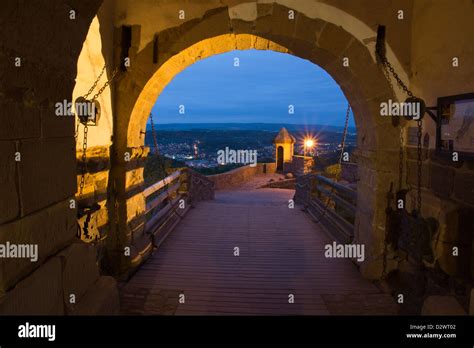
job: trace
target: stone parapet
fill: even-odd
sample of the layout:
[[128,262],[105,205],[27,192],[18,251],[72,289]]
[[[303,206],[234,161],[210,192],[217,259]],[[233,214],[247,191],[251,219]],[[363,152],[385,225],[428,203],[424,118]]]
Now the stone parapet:
[[207,176],[207,178],[214,182],[214,186],[215,190],[219,190],[231,188],[239,185],[249,180],[254,176],[258,174],[275,173],[276,169],[276,163],[257,163],[257,165],[253,167],[249,165],[238,168],[224,173],[213,175]]

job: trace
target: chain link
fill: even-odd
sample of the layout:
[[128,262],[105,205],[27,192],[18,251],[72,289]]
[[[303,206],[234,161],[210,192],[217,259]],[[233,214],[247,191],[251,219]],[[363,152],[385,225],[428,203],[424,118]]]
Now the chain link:
[[158,147],[157,138],[154,126],[153,117],[152,113],[150,113],[150,119],[151,127],[153,138],[155,150],[155,155],[157,155],[159,154]]
[[399,190],[401,191],[403,188],[403,179],[404,159],[404,147],[403,149],[404,143],[404,139],[403,128],[400,123],[399,126]]
[[[417,122],[417,183],[416,211],[421,215],[421,192],[422,170],[422,150],[421,146],[422,140],[422,119],[420,118]],[[389,71],[395,79],[399,87],[411,98],[416,98],[412,92],[400,78],[388,60],[385,57],[382,62],[386,77]],[[400,159],[402,162],[403,156],[403,149],[400,149]],[[401,176],[399,182],[400,188],[402,183]],[[388,80],[391,87],[392,84],[389,76]],[[400,134],[400,141],[402,141],[402,134]],[[402,174],[403,168],[399,168]]]
[[[422,137],[422,121],[421,118],[417,121],[417,182],[416,212],[421,216],[421,191],[422,169],[422,151],[421,147]],[[390,75],[391,74],[396,81],[398,87],[411,98],[415,98],[413,93],[401,79],[393,67],[384,56],[382,62],[383,66],[383,70],[391,90],[395,93]],[[404,140],[403,128],[399,122],[399,190],[402,191],[402,183],[404,156],[404,148],[403,150]],[[387,232],[385,232],[384,245],[384,250],[382,270],[382,279],[386,279],[387,275],[387,261],[388,247]],[[408,169],[407,174],[408,176]]]
[[87,124],[84,124],[84,138],[82,146],[82,155],[81,159],[82,161],[81,172],[81,176],[79,190],[79,198],[81,199],[83,194],[83,190],[85,185],[86,163],[87,159],[87,144],[88,132],[88,128]]
[[111,78],[107,81],[104,84],[93,97],[92,100],[92,101],[96,100],[105,89],[106,87],[110,85],[110,84],[116,76],[119,70],[118,66],[113,72]]
[[[81,176],[79,190],[79,198],[82,198],[83,191],[85,184],[86,165],[87,157],[87,145],[88,127],[87,122],[84,122],[84,137],[82,147],[82,161]],[[116,76],[119,70],[118,66],[113,72],[111,78],[107,81],[104,84],[93,97],[90,101],[95,101]],[[92,92],[97,86],[106,69],[106,65],[105,64],[100,73],[87,93],[83,96],[86,100]],[[76,142],[79,134],[79,125],[81,124],[80,120],[76,128],[75,139],[76,137]]]
[[422,123],[421,119],[417,121],[417,165],[418,163],[417,170],[417,184],[418,188],[417,195],[417,210],[420,215],[421,215],[421,203],[422,199],[421,196],[422,174]]
[[[404,148],[403,150],[404,140],[403,128],[400,121],[399,123],[399,190],[401,191],[403,188],[403,181],[402,176],[403,178],[404,160]],[[383,71],[388,83],[391,90],[395,96],[395,92],[390,73],[388,66],[385,63],[383,66]],[[397,85],[398,88],[402,90],[400,83],[404,86],[403,82],[398,78],[396,82],[401,81]],[[385,62],[389,64],[386,60]],[[394,72],[392,67],[392,71]]]
[[[87,121],[83,122],[79,121],[76,127],[75,137],[77,143],[79,133],[79,127],[81,123],[84,125],[84,134],[82,146],[81,164],[81,174],[79,186],[79,191],[78,195],[80,201],[82,198],[85,185],[85,178],[87,170],[87,156],[88,134],[88,126]],[[111,78],[107,81],[104,84],[92,98],[89,102],[94,102],[101,94],[117,75],[119,68],[117,67],[113,72]],[[97,86],[106,69],[106,65],[105,64],[100,73],[87,93],[82,97],[86,100]],[[81,238],[83,232],[78,222],[78,236]],[[87,213],[87,218],[85,222],[84,229],[91,216],[91,212]],[[85,229],[85,235],[87,238],[87,233]],[[99,236],[95,239],[98,240]]]
[[338,162],[339,166],[341,166],[344,153],[345,144],[346,140],[348,127],[350,112],[351,108],[349,103],[346,111],[345,122],[343,133],[341,141],[341,150]]
[[412,93],[398,75],[395,71],[392,65],[385,59],[384,63],[383,61],[384,66],[388,69],[395,79],[399,87],[410,97],[414,97],[413,93]]
[[[342,170],[341,165],[342,167],[342,161],[344,153],[344,149],[347,135],[348,125],[351,107],[350,108],[350,104],[349,103],[346,111],[345,124],[341,141],[341,150],[338,162],[339,167],[339,171],[336,175],[336,181],[338,181],[340,177],[340,173]],[[329,207],[330,199],[327,199],[325,206],[323,211],[318,218],[314,223],[319,223],[324,218],[327,213]],[[335,187],[331,187],[331,195],[333,195],[335,191]]]
[[104,68],[103,66],[102,70],[98,76],[89,90],[89,91],[83,96],[86,100],[88,97],[96,87],[101,78],[104,73],[106,69],[106,64],[104,64]]

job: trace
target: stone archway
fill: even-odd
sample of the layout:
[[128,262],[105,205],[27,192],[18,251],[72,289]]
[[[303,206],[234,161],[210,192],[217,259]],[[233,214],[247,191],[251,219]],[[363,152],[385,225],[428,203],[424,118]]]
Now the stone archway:
[[[374,60],[375,25],[387,24],[388,56],[405,83],[410,70],[410,83],[416,93],[433,106],[439,96],[471,92],[474,87],[472,64],[463,64],[451,70],[449,52],[457,52],[460,62],[469,62],[472,57],[470,50],[459,51],[459,43],[472,43],[471,5],[468,1],[429,3],[422,1],[345,2],[337,0],[263,0],[217,0],[185,2],[162,0],[123,1],[105,0],[59,0],[52,2],[5,2],[0,15],[4,35],[1,46],[2,80],[0,87],[5,124],[0,130],[3,172],[1,190],[4,199],[0,201],[0,229],[3,241],[37,243],[41,251],[39,261],[35,263],[3,259],[0,265],[0,312],[11,314],[63,314],[65,310],[62,294],[67,292],[60,280],[67,264],[84,258],[80,255],[59,253],[72,245],[76,230],[76,215],[70,204],[76,191],[76,164],[74,160],[74,128],[72,119],[55,117],[54,103],[70,99],[75,83],[78,58],[92,20],[100,11],[104,16],[104,27],[110,28],[107,42],[114,45],[113,51],[120,52],[120,26],[131,26],[132,34],[129,53],[133,65],[115,86],[111,96],[114,122],[113,133],[111,178],[108,192],[113,210],[109,224],[110,260],[120,269],[128,269],[130,261],[121,259],[122,247],[135,244],[139,253],[142,249],[129,232],[128,222],[140,214],[140,191],[142,184],[139,162],[146,154],[138,135],[130,126],[136,122],[140,130],[140,117],[130,120],[133,111],[148,116],[146,108],[134,110],[140,95],[159,68],[183,51],[204,40],[228,34],[248,34],[271,41],[300,57],[310,59],[328,71],[338,82],[354,108],[359,134],[359,208],[357,224],[359,239],[369,244],[370,258],[362,270],[369,277],[380,276],[384,218],[384,195],[394,178],[398,161],[394,160],[397,133],[388,120],[377,117],[379,101],[393,96]],[[466,162],[462,168],[437,159],[427,158],[422,165],[428,168],[427,179],[423,178],[424,212],[440,217],[442,226],[437,243],[440,265],[450,274],[458,274],[459,268],[453,261],[450,249],[459,242],[450,214],[461,207],[472,207],[474,203],[465,190],[472,181],[472,166]],[[435,124],[428,120],[430,139],[429,150],[434,150]],[[451,22],[450,29],[429,27],[433,20]],[[401,26],[394,15],[399,8],[405,10],[406,20]],[[176,67],[168,66],[168,73],[174,75],[186,62],[175,61]],[[186,7],[186,21],[174,16],[181,7]],[[133,161],[124,163],[123,154],[129,151],[136,155]],[[350,58],[350,66],[343,70],[340,63],[343,56]],[[87,282],[81,274],[67,272],[76,276],[81,287]],[[106,59],[108,72],[114,69],[113,59]],[[194,57],[189,57],[188,64],[203,57],[196,51]],[[287,21],[290,8],[295,11],[293,22]],[[16,152],[21,153],[21,163],[14,160]],[[471,250],[471,244],[463,246],[465,251]],[[154,46],[158,60],[154,63]]]
[[[395,178],[398,163],[390,159],[397,155],[399,132],[389,119],[379,117],[380,102],[395,97],[369,48],[343,28],[318,18],[310,18],[300,13],[296,14],[296,21],[288,23],[288,7],[275,4],[267,5],[257,4],[257,12],[262,14],[251,22],[230,18],[227,7],[208,11],[202,19],[160,32],[155,38],[140,50],[140,27],[132,27],[132,37],[139,38],[134,43],[132,39],[130,54],[131,66],[127,73],[118,83],[116,103],[115,148],[116,157],[115,178],[121,191],[118,195],[125,199],[118,203],[122,210],[118,240],[124,245],[140,240],[141,231],[131,231],[130,226],[138,225],[144,208],[143,186],[143,160],[146,155],[143,132],[150,111],[163,88],[181,71],[198,60],[217,54],[237,49],[262,49],[288,53],[315,63],[328,72],[339,85],[352,106],[358,131],[358,148],[359,176],[364,179],[359,183],[358,212],[356,220],[356,235],[359,242],[365,244],[369,255],[361,270],[367,277],[376,278],[381,275],[383,246],[385,230],[385,208],[386,194]],[[135,246],[135,262],[140,262],[140,250],[145,249],[145,244],[138,242]],[[133,160],[126,163],[123,159],[123,153],[129,153]],[[155,50],[160,53],[158,62],[154,63],[152,59]],[[349,58],[349,66],[343,66],[343,58]]]

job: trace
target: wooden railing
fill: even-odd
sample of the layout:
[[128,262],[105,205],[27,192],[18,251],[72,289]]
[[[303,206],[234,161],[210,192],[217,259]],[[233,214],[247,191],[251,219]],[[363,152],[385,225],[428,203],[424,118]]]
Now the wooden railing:
[[166,238],[191,207],[199,201],[214,199],[214,183],[204,176],[188,168],[184,168],[176,171],[164,179],[159,181],[145,189],[144,193],[146,200],[146,207],[145,214],[146,218],[145,227],[145,232],[150,235],[154,247],[158,247]]
[[357,195],[356,191],[338,183],[322,175],[309,174],[297,177],[295,197],[295,202],[304,205],[306,210],[317,222],[322,223],[333,236],[341,243],[348,243],[352,242],[354,235],[354,225],[356,209]]

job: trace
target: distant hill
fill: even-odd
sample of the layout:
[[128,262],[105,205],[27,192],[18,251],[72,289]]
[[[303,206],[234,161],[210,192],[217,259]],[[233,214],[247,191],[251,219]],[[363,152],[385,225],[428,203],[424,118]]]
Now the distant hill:
[[[324,130],[334,132],[339,132],[343,130],[343,126],[317,125],[285,124],[277,123],[202,123],[190,123],[186,124],[182,123],[172,123],[168,124],[155,124],[155,129],[162,131],[171,131],[194,130],[253,130],[277,132],[283,127],[287,128],[291,132],[319,131]],[[348,131],[352,133],[356,132],[355,127],[349,127]],[[151,129],[150,125],[147,123],[147,130]]]

